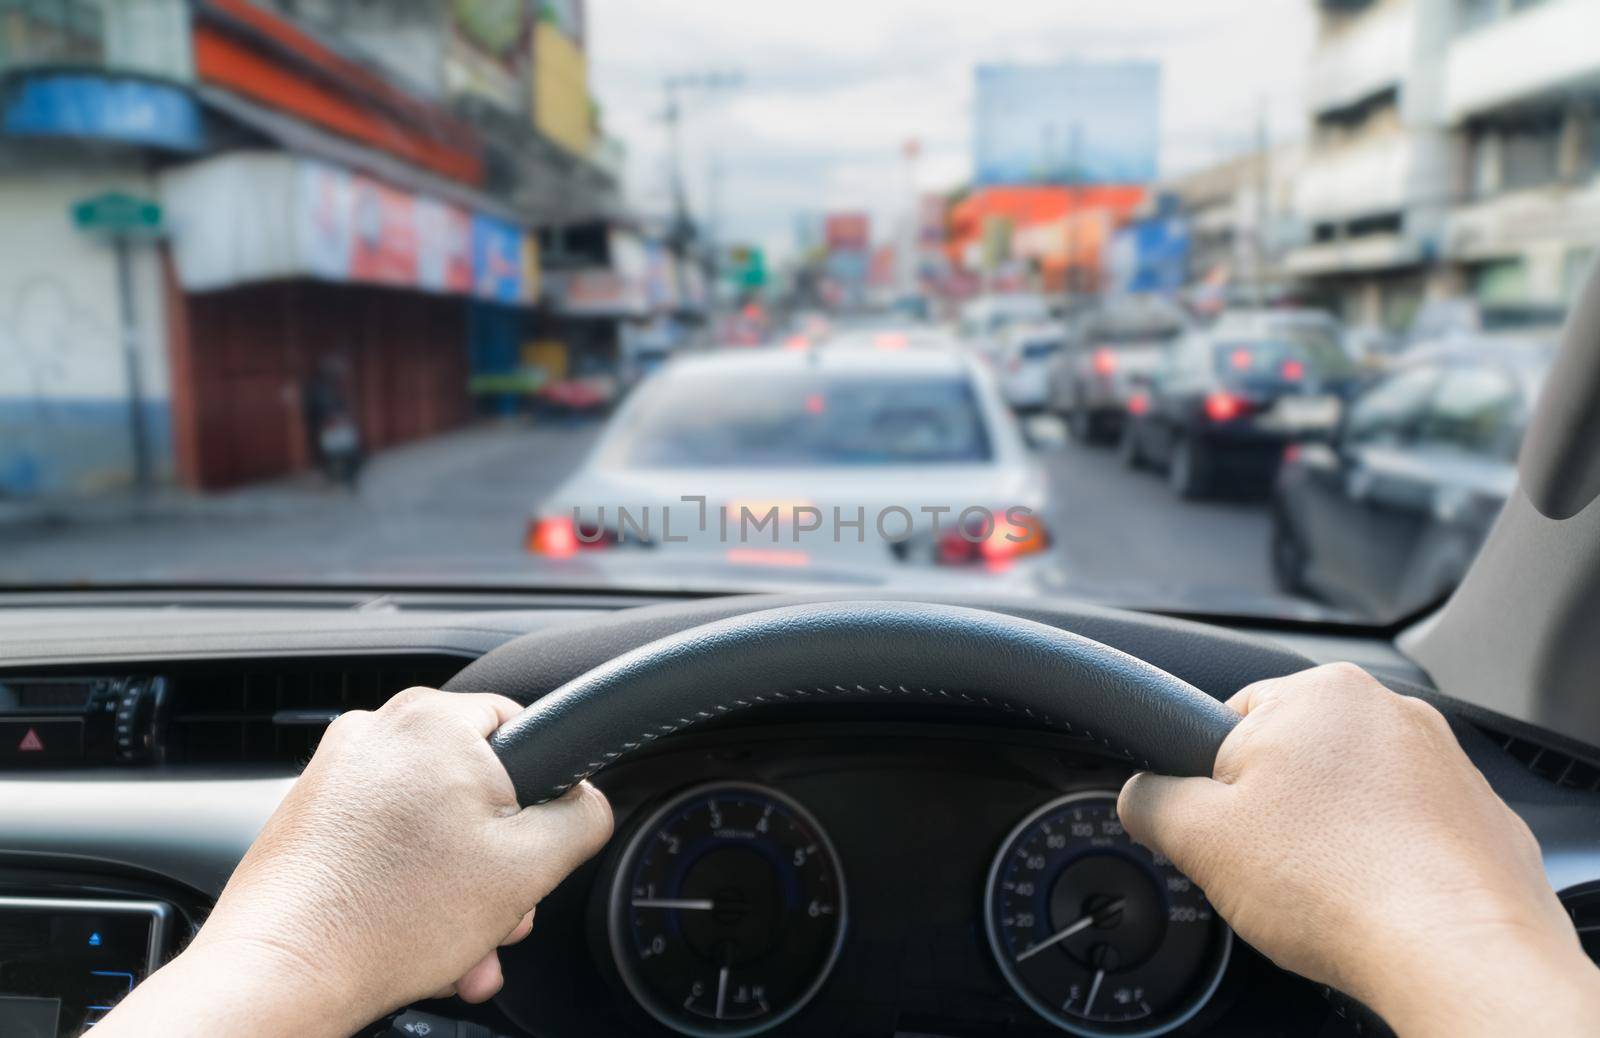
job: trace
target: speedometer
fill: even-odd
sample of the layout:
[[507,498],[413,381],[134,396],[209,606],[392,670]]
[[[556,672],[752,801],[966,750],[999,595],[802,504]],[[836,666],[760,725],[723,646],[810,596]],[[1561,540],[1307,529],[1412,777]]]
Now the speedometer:
[[1202,892],[1169,862],[1132,842],[1116,816],[1117,793],[1097,791],[1070,795],[1047,803],[1016,825],[991,866],[986,891],[986,926],[991,947],[1008,982],[1029,1006],[1054,1025],[1080,1036],[1146,1038],[1167,1032],[1192,1018],[1217,989],[1231,950],[1232,932],[1213,910]]
[[773,789],[743,783],[720,783],[686,791],[649,816],[629,841],[614,882],[608,914],[612,951],[622,979],[639,1003],[662,1023],[686,1035],[737,1038],[765,1031],[794,1015],[819,990],[842,946],[847,898],[838,859],[823,829],[801,805]]

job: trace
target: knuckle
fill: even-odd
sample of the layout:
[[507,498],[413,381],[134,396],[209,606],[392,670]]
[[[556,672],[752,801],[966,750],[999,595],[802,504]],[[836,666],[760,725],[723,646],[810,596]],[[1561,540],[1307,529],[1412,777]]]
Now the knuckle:
[[1423,699],[1412,696],[1396,696],[1400,709],[1416,723],[1427,728],[1438,730],[1449,729],[1448,721],[1438,709]]
[[1338,661],[1319,666],[1316,670],[1322,675],[1334,682],[1342,684],[1372,684],[1375,680],[1362,668],[1351,661]]
[[603,843],[608,840],[612,834],[614,825],[613,815],[607,798],[594,786],[586,783],[579,787],[582,791],[580,803],[584,814],[585,829],[593,834],[596,843]]
[[392,713],[406,713],[414,711],[425,705],[435,694],[435,690],[419,686],[413,686],[404,689],[389,698],[384,705],[383,710]]
[[351,710],[340,713],[328,726],[323,737],[324,741],[331,739],[348,739],[365,730],[373,714],[368,710]]

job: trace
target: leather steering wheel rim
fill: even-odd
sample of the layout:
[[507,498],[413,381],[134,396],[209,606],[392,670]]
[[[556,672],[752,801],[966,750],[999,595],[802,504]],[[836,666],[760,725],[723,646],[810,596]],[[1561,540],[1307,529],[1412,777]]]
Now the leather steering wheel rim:
[[[1177,776],[1210,776],[1218,748],[1239,719],[1231,709],[1186,682],[1119,650],[1057,628],[1010,615],[960,606],[882,601],[845,601],[788,606],[744,614],[681,631],[618,656],[538,698],[490,739],[524,806],[553,799],[632,751],[664,735],[752,706],[789,706],[807,702],[942,703],[1001,713],[1042,727],[1096,740],[1137,767]],[[480,661],[490,673],[512,672],[527,649],[519,638],[488,653]],[[446,684],[453,691],[492,691],[517,697],[518,688],[474,688],[474,663]]]

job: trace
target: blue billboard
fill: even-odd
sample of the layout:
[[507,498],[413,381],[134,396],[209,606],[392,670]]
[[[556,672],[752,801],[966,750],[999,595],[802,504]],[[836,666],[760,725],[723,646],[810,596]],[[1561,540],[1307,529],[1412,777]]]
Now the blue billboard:
[[1158,162],[1161,72],[1159,64],[1144,62],[1103,63],[1072,61],[1046,65],[980,65],[976,71],[974,143],[974,175],[979,185],[1032,184],[1137,184],[1155,180]]
[[521,301],[523,288],[522,233],[518,227],[501,220],[474,212],[471,222],[472,263],[475,294],[481,298],[509,304]]
[[1158,215],[1131,223],[1115,233],[1108,255],[1110,291],[1121,293],[1175,293],[1187,282],[1190,245],[1189,227],[1186,220],[1171,205],[1163,205]]
[[23,75],[11,85],[0,113],[0,132],[22,136],[58,136],[99,139],[159,147],[181,152],[199,151],[203,145],[200,114],[195,101],[183,88],[154,80],[109,77],[98,73],[36,72]]

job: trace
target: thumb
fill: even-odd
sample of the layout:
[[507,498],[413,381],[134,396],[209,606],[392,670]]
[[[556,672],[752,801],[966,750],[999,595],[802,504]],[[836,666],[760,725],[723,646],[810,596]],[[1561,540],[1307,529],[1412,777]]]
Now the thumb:
[[1213,858],[1208,849],[1227,826],[1219,823],[1227,807],[1228,787],[1209,778],[1175,778],[1141,771],[1130,777],[1121,790],[1117,808],[1120,821],[1135,841],[1166,857],[1186,875],[1204,889],[1208,888],[1205,866]]
[[612,832],[612,816],[609,804],[603,794],[588,782],[581,782],[558,799],[525,808],[506,822],[516,830],[521,852],[532,865],[538,880],[538,897],[542,898],[569,874],[603,847]]

